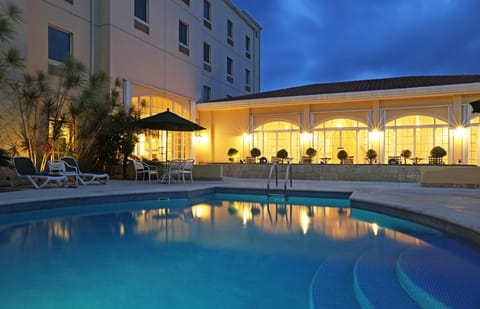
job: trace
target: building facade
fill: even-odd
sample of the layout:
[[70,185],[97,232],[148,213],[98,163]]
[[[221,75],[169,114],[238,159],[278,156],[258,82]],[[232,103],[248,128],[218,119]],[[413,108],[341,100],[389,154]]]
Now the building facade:
[[[368,162],[366,154],[369,149],[375,150],[378,155],[376,163],[388,163],[391,158],[404,163],[429,163],[430,150],[437,145],[444,148],[448,154],[442,160],[450,164],[480,164],[480,115],[472,112],[471,102],[480,99],[480,75],[463,76],[428,76],[404,77],[310,85],[243,96],[220,101],[201,103],[197,106],[200,124],[208,129],[197,147],[198,162],[227,162],[227,149],[234,148],[240,151],[240,158],[250,157],[250,150],[255,146],[269,162],[279,149],[286,149],[292,162],[299,163],[307,148],[312,147],[317,150],[316,163],[341,163],[336,154],[341,150],[346,150],[350,163],[363,164]],[[412,156],[406,160],[399,156],[403,150],[410,150]]]
[[[17,28],[15,46],[20,49],[27,61],[26,68],[29,72],[44,71],[54,75],[64,57],[70,54],[87,66],[89,73],[103,71],[113,78],[123,79],[123,100],[129,105],[134,107],[145,117],[168,109],[195,122],[196,103],[221,98],[258,92],[260,88],[260,26],[249,16],[238,9],[228,0],[206,0],[200,1],[178,0],[19,0],[14,3],[22,10],[24,20]],[[194,156],[193,133],[177,133],[168,135],[168,142],[165,132],[152,132],[140,136],[140,141],[135,152],[139,157],[160,158],[166,156],[165,149],[169,149],[168,158],[181,158]],[[1,0],[1,4],[5,5],[9,1]]]

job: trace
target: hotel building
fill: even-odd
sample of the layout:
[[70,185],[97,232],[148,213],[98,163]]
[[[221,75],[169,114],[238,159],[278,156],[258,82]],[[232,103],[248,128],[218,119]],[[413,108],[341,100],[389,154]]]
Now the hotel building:
[[405,77],[317,84],[278,90],[197,104],[198,117],[201,125],[207,128],[202,144],[197,145],[197,162],[226,162],[228,148],[236,148],[240,153],[240,158],[246,158],[253,147],[259,148],[269,162],[279,149],[286,149],[293,162],[298,163],[308,147],[317,149],[316,162],[340,163],[337,157],[338,150],[345,150],[353,163],[360,164],[367,163],[366,151],[373,148],[378,154],[377,163],[387,163],[393,158],[404,160],[398,157],[403,150],[410,150],[415,163],[427,163],[431,148],[438,145],[446,150],[447,156],[443,158],[445,163],[480,165],[480,114],[472,112],[470,102],[480,99],[480,75],[463,76],[427,76]]
[[[22,12],[23,22],[18,25],[14,44],[26,59],[26,70],[31,73],[41,70],[55,76],[61,61],[69,54],[87,66],[89,73],[103,71],[113,79],[118,78],[123,79],[123,99],[127,106],[133,106],[145,117],[164,111],[168,108],[173,112],[195,122],[196,103],[205,101],[254,93],[260,90],[260,37],[261,27],[249,16],[235,7],[229,0],[16,0],[15,4]],[[164,158],[168,149],[168,158],[187,158],[195,155],[192,145],[193,134],[180,132],[169,133],[167,142],[165,132],[152,132],[141,136],[135,155],[148,158]],[[6,5],[8,0],[0,0],[0,4]]]

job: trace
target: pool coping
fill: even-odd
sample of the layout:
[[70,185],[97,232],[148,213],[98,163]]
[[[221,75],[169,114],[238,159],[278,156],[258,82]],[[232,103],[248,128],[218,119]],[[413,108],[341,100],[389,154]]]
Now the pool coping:
[[[288,189],[289,194],[323,197],[346,197],[350,198],[352,208],[362,209],[384,214],[429,226],[455,236],[480,247],[480,190],[472,189],[443,189],[422,188],[415,184],[356,182],[322,181],[297,181],[294,189]],[[129,200],[143,200],[160,197],[179,198],[193,198],[210,193],[219,192],[246,193],[244,192],[266,194],[265,180],[259,179],[230,179],[226,181],[208,182],[197,182],[193,185],[186,186],[182,184],[170,185],[146,184],[123,181],[111,181],[106,185],[87,186],[76,189],[57,188],[37,190],[33,189],[27,189],[20,193],[1,193],[0,198],[0,214],[18,213],[25,211],[66,207],[65,201],[69,202],[68,206],[77,206],[88,203],[124,201],[127,196]],[[272,189],[273,194],[283,195],[283,189]],[[43,192],[37,196],[29,192]],[[62,193],[50,196],[50,192]]]

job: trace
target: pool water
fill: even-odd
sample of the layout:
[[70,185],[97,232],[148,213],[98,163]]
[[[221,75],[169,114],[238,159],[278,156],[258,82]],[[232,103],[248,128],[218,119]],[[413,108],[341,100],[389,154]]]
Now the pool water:
[[[0,217],[0,308],[310,308],[371,306],[381,308],[384,302],[395,300],[398,307],[405,308],[428,304],[443,304],[447,307],[477,305],[480,279],[480,255],[478,251],[435,230],[394,218],[349,208],[349,200],[292,198],[285,202],[264,197],[219,194],[193,204],[186,200],[157,200],[86,206]],[[449,269],[441,269],[442,261],[455,261],[455,272],[462,275],[442,277]],[[421,256],[437,261],[437,271],[424,276],[421,270],[429,267]],[[401,288],[397,291],[389,288],[384,281],[393,282]],[[456,291],[457,281],[465,285]],[[397,270],[392,272],[392,262]]]

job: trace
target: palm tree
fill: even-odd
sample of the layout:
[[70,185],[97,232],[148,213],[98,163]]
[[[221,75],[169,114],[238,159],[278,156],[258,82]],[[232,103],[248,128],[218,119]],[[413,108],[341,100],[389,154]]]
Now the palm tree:
[[[0,8],[0,41],[2,45],[10,42],[14,40],[16,32],[15,31],[14,24],[18,23],[22,21],[21,15],[22,13],[18,7],[13,4],[9,3],[4,6]],[[0,54],[0,83],[4,83],[7,73],[11,70],[19,70],[24,68],[24,59],[22,58],[19,50],[12,47],[10,47]]]
[[6,150],[2,148],[0,148],[0,166],[5,167],[12,167],[11,158],[10,156]]

